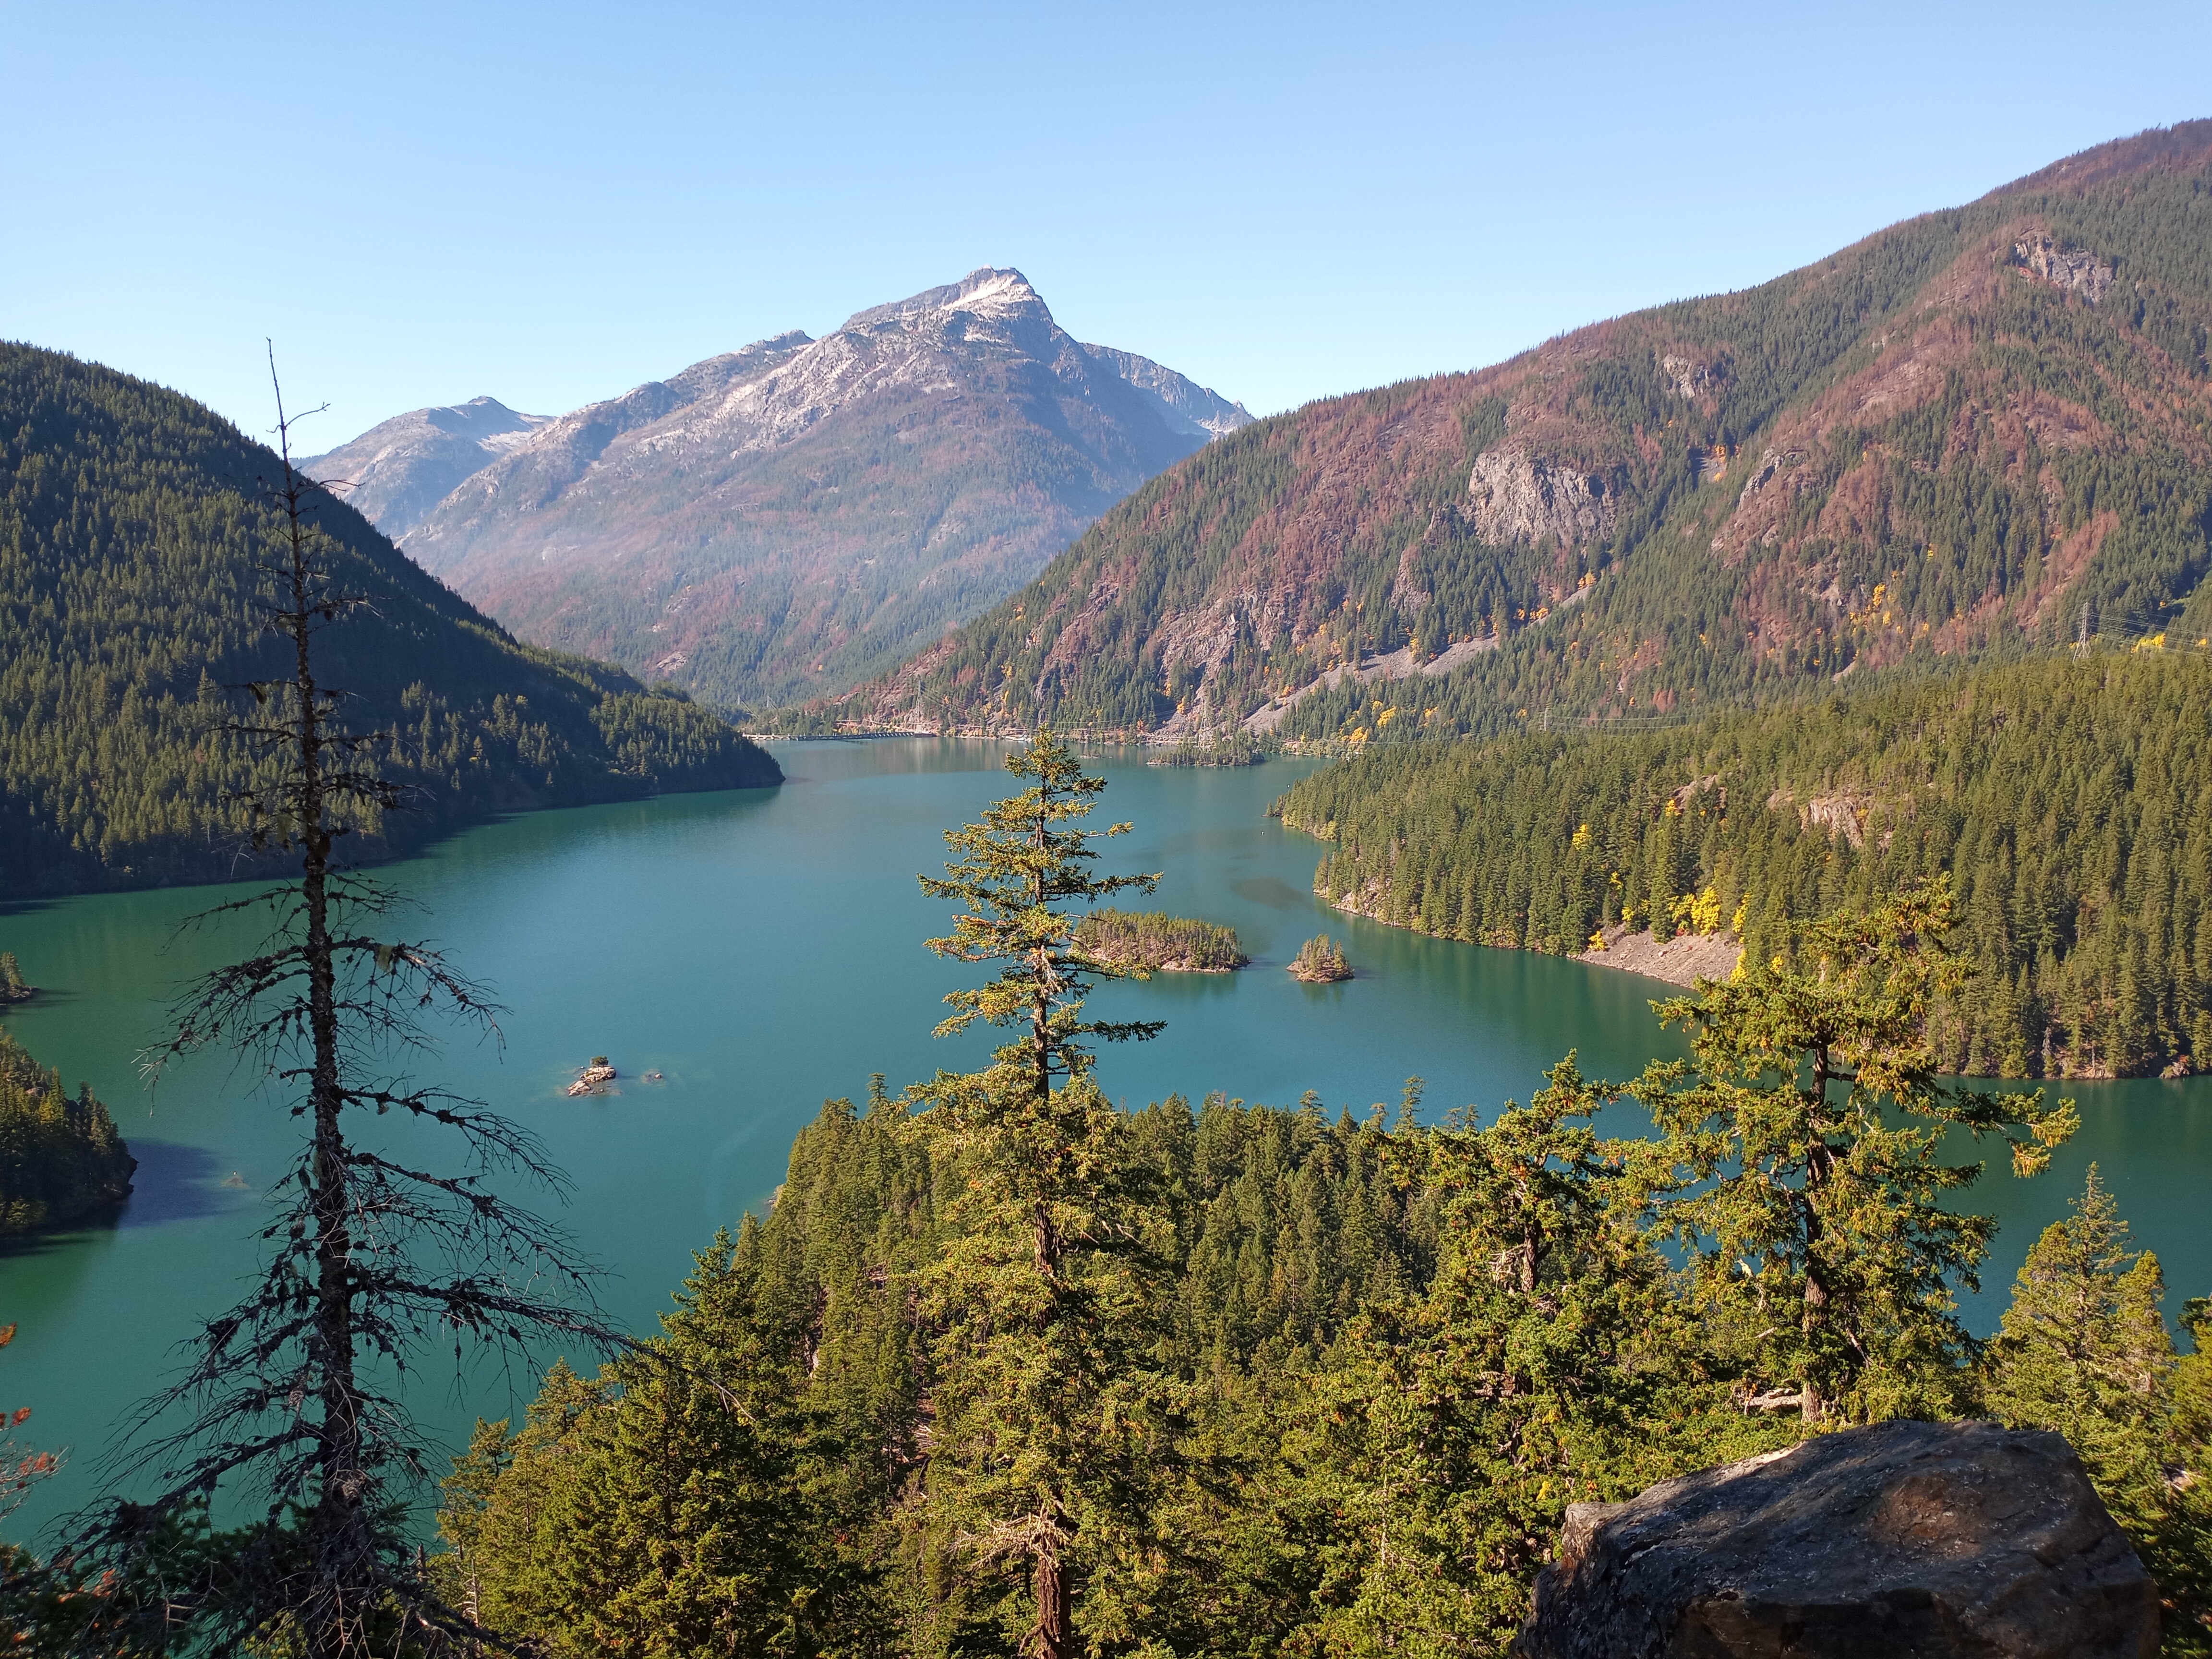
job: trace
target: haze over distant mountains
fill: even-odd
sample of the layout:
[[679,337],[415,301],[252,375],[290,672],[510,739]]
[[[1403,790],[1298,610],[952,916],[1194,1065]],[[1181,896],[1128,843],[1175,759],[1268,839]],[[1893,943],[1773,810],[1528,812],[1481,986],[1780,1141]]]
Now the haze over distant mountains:
[[1252,418],[1241,406],[1144,357],[1071,337],[1019,271],[985,268],[955,283],[859,313],[823,340],[793,331],[556,419],[517,414],[489,398],[398,416],[311,465],[315,476],[353,479],[349,500],[422,564],[526,639],[610,659],[722,705],[769,705],[840,691],[882,670],[1020,586],[1095,519],[1150,477]]
[[416,410],[383,422],[337,449],[301,462],[302,470],[313,477],[348,486],[341,492],[349,503],[395,540],[406,532],[459,483],[519,446],[553,417],[517,413],[490,397],[477,397],[463,404]]

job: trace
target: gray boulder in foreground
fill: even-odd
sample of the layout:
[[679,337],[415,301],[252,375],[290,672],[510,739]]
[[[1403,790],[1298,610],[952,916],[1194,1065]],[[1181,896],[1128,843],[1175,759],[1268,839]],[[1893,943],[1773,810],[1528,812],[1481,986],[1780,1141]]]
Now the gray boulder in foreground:
[[1899,1422],[1820,1436],[1789,1450],[1656,1485],[1627,1503],[1570,1506],[1557,1559],[1537,1579],[1533,1611],[1513,1649],[1520,1659],[2148,1659],[2159,1650],[2160,1626],[2155,1589],[2062,1436],[1980,1423]]

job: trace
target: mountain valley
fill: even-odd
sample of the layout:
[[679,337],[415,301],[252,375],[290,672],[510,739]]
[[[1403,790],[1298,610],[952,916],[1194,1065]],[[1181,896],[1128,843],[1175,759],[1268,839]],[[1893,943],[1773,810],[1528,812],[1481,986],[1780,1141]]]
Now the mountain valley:
[[[1074,339],[1020,271],[996,268],[547,416],[484,397],[404,413],[296,467],[281,391],[270,450],[193,397],[64,352],[0,342],[0,1199],[14,1450],[0,1462],[0,1625],[25,1655],[704,1656],[1581,1659],[1642,1653],[2212,1654],[2212,120],[2104,144],[1752,288],[1618,314],[1493,365],[1331,397],[1263,419],[1152,360]],[[1821,213],[2016,147],[2038,39],[2011,19],[1944,41],[1988,83],[1872,138],[1854,62],[1846,151],[1820,127],[1801,61],[1835,33],[1770,15],[1732,62],[1698,30],[1570,49],[1620,77],[1571,194],[1554,88],[1421,100],[1406,68],[1508,59],[1502,18],[1421,17],[1413,55],[1369,18],[1116,47],[1114,18],[876,30],[698,14],[650,28],[259,29],[229,74],[131,65],[131,29],[78,54],[128,95],[37,112],[68,146],[27,177],[126,155],[93,203],[146,252],[18,263],[89,298],[55,334],[196,379],[250,426],[276,388],[226,313],[307,269],[271,255],[265,193],[165,216],[139,178],[244,110],[266,143],[272,67],[316,92],[308,149],[375,131],[341,202],[362,241],[398,228],[417,263],[319,264],[292,303],[362,356],[331,395],[385,409],[464,357],[510,386],[613,337],[672,337],[831,270],[1019,236],[1213,335],[1261,405],[1541,331],[1511,321],[1747,234],[1771,248],[1784,190]],[[1633,155],[1653,88],[1739,88],[1771,61],[1797,64],[1764,161],[1693,222],[1676,154]],[[2175,49],[2159,90],[2134,51],[2084,98],[2194,96]],[[1268,118],[1313,84],[1312,144]]]

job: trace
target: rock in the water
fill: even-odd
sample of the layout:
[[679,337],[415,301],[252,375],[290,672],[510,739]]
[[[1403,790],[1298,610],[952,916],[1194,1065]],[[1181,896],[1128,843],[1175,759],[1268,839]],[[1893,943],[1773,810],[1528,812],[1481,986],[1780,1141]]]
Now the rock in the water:
[[1657,1485],[1626,1504],[1571,1505],[1556,1561],[1538,1577],[1533,1613],[1513,1649],[1519,1659],[2151,1659],[2160,1642],[2156,1589],[2062,1437],[1978,1423],[1896,1422],[1818,1437],[1792,1449]]
[[580,1070],[576,1080],[570,1085],[565,1092],[569,1096],[575,1097],[599,1092],[617,1078],[617,1070],[608,1061],[605,1056],[594,1056],[588,1066]]

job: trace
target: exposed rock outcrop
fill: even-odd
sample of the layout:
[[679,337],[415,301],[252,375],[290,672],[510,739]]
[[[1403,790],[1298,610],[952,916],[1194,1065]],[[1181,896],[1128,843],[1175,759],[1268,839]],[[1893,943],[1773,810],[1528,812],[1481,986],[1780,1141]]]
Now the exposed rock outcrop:
[[1315,691],[1332,689],[1347,678],[1356,684],[1401,680],[1413,677],[1442,678],[1482,654],[1499,647],[1501,638],[1492,635],[1455,641],[1425,662],[1410,646],[1328,670],[1312,682],[1264,705],[1242,721],[1243,731],[1261,736],[1274,731],[1297,703]]
[[1698,979],[1726,980],[1733,974],[1741,957],[1742,944],[1729,933],[1680,933],[1664,942],[1657,940],[1649,927],[1634,933],[1614,926],[1601,931],[1605,947],[1572,953],[1572,960],[1643,975],[1683,987],[1692,987]]
[[2092,305],[2098,304],[2114,280],[2114,267],[2086,249],[2062,247],[2046,235],[2025,237],[2014,243],[2014,258],[2032,274],[2057,288],[2081,294]]
[[1571,1504],[1557,1560],[1538,1577],[1533,1613],[1513,1648],[1517,1659],[2151,1659],[2160,1639],[2154,1586],[2062,1437],[1978,1423],[1896,1422],[1819,1437],[1790,1450],[1660,1484],[1625,1504]]
[[1795,447],[1777,448],[1769,447],[1763,453],[1758,465],[1753,471],[1739,495],[1739,509],[1746,507],[1784,471],[1797,465],[1802,459],[1802,453]]
[[589,1065],[580,1069],[575,1080],[569,1085],[565,1092],[572,1097],[604,1092],[617,1079],[618,1073],[605,1056],[594,1056]]
[[1863,848],[1866,840],[1866,823],[1873,805],[1871,798],[1861,792],[1845,790],[1809,797],[1801,802],[1789,791],[1776,791],[1766,802],[1769,811],[1781,811],[1795,807],[1802,825],[1833,836],[1839,833],[1854,850]]
[[1487,450],[1475,459],[1468,486],[1470,517],[1480,537],[1494,545],[1552,539],[1565,546],[1601,538],[1612,533],[1618,514],[1613,495],[1603,478],[1534,459],[1516,447]]
[[1661,368],[1678,394],[1686,400],[1693,400],[1711,386],[1714,378],[1711,366],[1694,358],[1669,354],[1661,357]]

